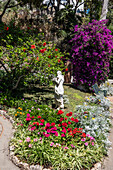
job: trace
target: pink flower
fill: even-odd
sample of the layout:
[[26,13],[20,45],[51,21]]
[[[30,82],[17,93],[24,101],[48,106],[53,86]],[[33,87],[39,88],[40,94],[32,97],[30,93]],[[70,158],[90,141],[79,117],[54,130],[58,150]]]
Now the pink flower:
[[40,132],[37,133],[40,134]]
[[68,147],[64,147],[64,149],[70,149]]
[[65,137],[65,133],[64,135],[62,132],[61,137]]
[[53,141],[50,145],[51,146],[55,145],[54,144]]
[[49,129],[47,129],[47,133],[50,133],[52,131]]
[[39,139],[40,140],[42,140],[41,136]]
[[19,140],[19,143],[22,143],[22,140]]
[[27,137],[26,140],[28,142],[30,142],[30,137]]
[[91,135],[90,140],[95,140]]
[[90,137],[90,135],[88,134],[85,136]]
[[26,120],[27,121],[31,121],[31,118],[27,117]]
[[27,114],[27,117],[30,117],[30,114]]
[[71,143],[72,148],[74,148],[76,147],[72,144]]
[[29,144],[29,148],[32,148],[32,144]]
[[56,133],[56,131],[51,131],[51,133]]
[[46,123],[46,127],[50,127],[50,123]]
[[94,146],[94,142],[92,142],[92,146]]
[[81,141],[85,141],[86,139],[87,138],[83,138],[82,140],[81,138]]
[[43,123],[41,123],[39,124],[43,126]]
[[58,132],[57,133],[56,131],[55,136],[58,136]]
[[62,132],[66,133],[66,129],[63,129]]
[[88,143],[87,142],[83,145],[88,146]]
[[49,137],[51,135],[49,134],[45,134],[45,137]]
[[35,137],[34,142],[37,142],[37,139]]

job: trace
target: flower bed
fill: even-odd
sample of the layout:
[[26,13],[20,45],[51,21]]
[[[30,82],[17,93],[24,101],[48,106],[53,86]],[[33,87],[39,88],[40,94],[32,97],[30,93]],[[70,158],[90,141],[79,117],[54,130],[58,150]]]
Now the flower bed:
[[[39,107],[35,101],[26,101],[23,99],[22,103],[20,103],[18,108],[14,111],[9,110],[9,114],[13,117],[15,121],[16,131],[13,138],[10,143],[11,146],[14,146],[12,150],[13,150],[16,157],[21,161],[30,165],[40,165],[44,167],[48,167],[54,169],[80,169],[84,168],[89,169],[97,162],[100,161],[103,156],[106,152],[108,148],[104,141],[106,136],[106,142],[107,140],[107,136],[109,129],[110,122],[108,110],[103,113],[102,107],[100,110],[102,113],[102,120],[99,116],[99,113],[92,115],[91,108],[84,108],[88,110],[84,115],[81,109],[80,114],[75,114],[71,112],[65,114],[62,110],[56,111],[45,105],[39,105]],[[95,130],[93,126],[96,119],[98,122],[98,118],[100,123],[98,126],[98,128],[101,124],[100,132],[96,131],[96,134],[99,133],[99,135],[92,135]],[[91,125],[90,127],[91,131],[88,131],[86,127],[86,122],[88,123],[87,126]],[[106,129],[102,125],[103,123],[106,123]],[[87,114],[87,122],[85,117]],[[103,131],[106,133],[103,136]],[[95,109],[98,110],[99,108]]]

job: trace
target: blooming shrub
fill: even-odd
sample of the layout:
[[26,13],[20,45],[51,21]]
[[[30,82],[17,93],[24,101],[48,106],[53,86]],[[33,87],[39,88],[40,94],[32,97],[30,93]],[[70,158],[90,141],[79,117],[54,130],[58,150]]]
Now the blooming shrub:
[[36,38],[36,36],[29,36],[26,42],[24,40],[20,38],[22,45],[19,45],[15,47],[7,43],[6,47],[0,46],[0,58],[4,69],[4,73],[2,77],[1,78],[1,82],[0,86],[3,92],[5,89],[11,90],[15,89],[24,85],[26,85],[33,81],[36,82],[37,80],[40,84],[51,85],[53,76],[56,76],[56,74],[58,70],[62,71],[65,67],[62,58],[65,55],[61,53],[59,49],[56,49],[55,45],[51,46],[50,42],[45,42],[43,35],[44,34],[38,34]]
[[72,38],[71,43],[72,41],[71,57],[71,61],[73,65],[73,75],[77,85],[81,85],[80,84],[84,85],[88,88],[97,82],[99,85],[102,81],[103,82],[108,78],[109,68],[110,55],[112,54],[113,44],[113,36],[109,34],[112,32],[105,26],[105,25],[107,21],[106,20],[100,21],[93,20],[93,22],[86,25],[87,24],[82,25],[79,29],[78,25],[75,26],[74,33],[74,38]]
[[[62,169],[73,169],[87,167],[85,168],[91,167],[94,162],[98,159],[99,161],[102,156],[102,153],[95,138],[91,135],[85,133],[83,128],[81,128],[78,118],[71,112],[65,114],[62,110],[55,111],[46,106],[39,105],[35,102],[31,105],[29,101],[23,100],[20,106],[13,112],[13,116],[17,125],[17,130],[15,133],[14,137],[11,141],[11,145],[15,145],[14,151],[20,160],[26,162],[30,164],[40,164],[45,166],[47,165],[50,167]],[[89,150],[91,150],[91,155],[89,154]],[[78,160],[80,163],[79,165]]]

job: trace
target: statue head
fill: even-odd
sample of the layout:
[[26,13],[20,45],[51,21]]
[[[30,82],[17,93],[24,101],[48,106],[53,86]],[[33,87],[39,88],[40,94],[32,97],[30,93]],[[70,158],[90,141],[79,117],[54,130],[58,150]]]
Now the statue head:
[[62,75],[61,71],[57,71],[57,75]]

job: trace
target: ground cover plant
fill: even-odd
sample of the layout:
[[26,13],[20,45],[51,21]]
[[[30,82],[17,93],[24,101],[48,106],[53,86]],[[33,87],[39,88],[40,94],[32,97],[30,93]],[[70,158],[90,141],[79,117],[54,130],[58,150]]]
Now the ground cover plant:
[[[38,163],[45,166],[49,165],[51,167],[62,169],[66,169],[70,168],[74,169],[77,168],[79,169],[83,167],[87,168],[91,166],[96,160],[101,158],[102,155],[100,154],[101,150],[94,138],[92,136],[88,136],[84,133],[82,128],[80,128],[78,119],[76,117],[72,117],[73,113],[71,111],[65,115],[62,110],[57,111],[53,111],[53,110],[46,106],[37,106],[37,102],[36,104],[27,101],[23,99],[22,105],[15,110],[14,117],[18,129],[15,134],[11,142],[14,146],[14,151],[16,156],[21,160],[26,161],[30,164],[36,164]],[[81,141],[86,137],[86,142]],[[89,144],[87,147],[87,142]],[[89,152],[90,149],[91,155]]]
[[[94,106],[96,107],[92,109],[92,106],[80,106],[78,110],[74,113],[70,112],[68,113],[61,110],[56,110],[56,111],[52,109],[46,105],[38,105],[36,100],[34,101],[30,101],[23,98],[18,105],[20,106],[15,110],[14,108],[13,110],[9,109],[9,113],[13,118],[15,120],[15,124],[17,129],[13,139],[11,141],[10,145],[13,146],[14,152],[17,157],[22,161],[35,165],[35,164],[39,164],[46,167],[52,167],[52,169],[81,169],[83,168],[90,169],[94,163],[99,161],[107,152],[110,143],[107,139],[108,134],[110,126],[109,111],[105,111],[103,107]],[[98,119],[99,124],[94,126],[95,122]],[[106,127],[102,126],[106,123]]]

